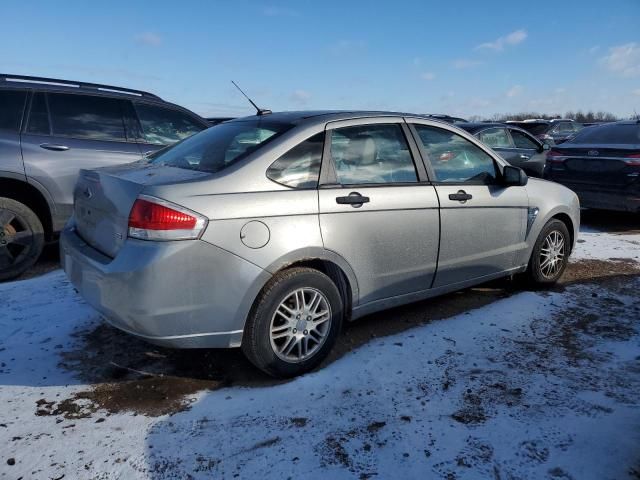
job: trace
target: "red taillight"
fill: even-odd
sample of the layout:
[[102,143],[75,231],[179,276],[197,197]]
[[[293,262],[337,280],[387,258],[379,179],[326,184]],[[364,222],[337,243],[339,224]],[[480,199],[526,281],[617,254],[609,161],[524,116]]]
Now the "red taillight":
[[147,196],[140,196],[134,203],[129,216],[128,226],[129,236],[135,238],[147,240],[182,240],[199,238],[207,223],[206,218],[198,214],[166,201]]
[[566,157],[566,155],[556,150],[552,149],[548,151],[547,156],[547,161],[554,163],[562,163]]
[[173,209],[165,206],[142,199],[137,199],[134,204],[130,213],[129,220],[129,227],[151,230],[172,230],[191,229],[195,227],[197,222],[197,218],[188,214]]

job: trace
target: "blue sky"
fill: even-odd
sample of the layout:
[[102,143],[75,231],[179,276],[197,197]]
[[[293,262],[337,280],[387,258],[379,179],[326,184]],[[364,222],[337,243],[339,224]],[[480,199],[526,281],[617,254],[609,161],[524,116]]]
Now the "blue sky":
[[252,112],[229,82],[234,78],[260,105],[274,110],[339,108],[380,109],[453,114],[467,116],[530,110],[549,113],[580,109],[603,110],[626,116],[640,110],[640,0],[622,0],[438,1],[358,1],[288,2],[228,1],[194,2],[188,1],[31,2],[0,0],[3,27],[0,31],[0,71],[99,82],[149,90],[204,115],[240,115]]

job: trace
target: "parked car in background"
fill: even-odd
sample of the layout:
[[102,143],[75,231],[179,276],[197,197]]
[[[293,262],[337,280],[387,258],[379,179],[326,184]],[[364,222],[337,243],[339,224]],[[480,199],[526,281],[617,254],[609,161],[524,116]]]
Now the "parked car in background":
[[635,212],[640,212],[640,120],[630,120],[610,123],[585,128],[569,141],[554,147],[548,152],[545,178],[566,185],[578,194],[582,206],[589,208]]
[[226,121],[232,120],[235,117],[206,117],[206,121],[212,126],[213,126]]
[[462,123],[457,126],[469,132],[495,151],[510,164],[522,168],[528,175],[540,178],[543,177],[547,151],[549,146],[541,142],[524,130],[511,124],[493,123]]
[[542,142],[551,145],[563,143],[573,136],[583,128],[583,125],[570,119],[553,119],[549,120],[541,119],[529,119],[521,121],[507,121],[506,123],[517,126],[529,132]]
[[427,117],[443,121],[449,123],[463,123],[467,122],[467,120],[463,118],[451,116],[446,114],[426,114]]
[[80,169],[127,163],[142,159],[144,155],[210,127],[205,120],[192,112],[164,101],[151,93],[112,86],[45,78],[0,74],[0,281],[15,277],[30,267],[38,258],[46,241],[52,240],[72,213],[73,187]]
[[255,365],[273,376],[286,377],[306,372],[319,364],[332,348],[343,322],[380,310],[461,289],[499,277],[525,272],[533,284],[548,285],[558,280],[566,265],[579,229],[579,203],[575,194],[559,184],[529,178],[471,135],[455,127],[425,116],[375,112],[286,112],[247,117],[219,124],[163,151],[147,164],[82,171],[75,192],[75,212],[60,237],[61,260],[67,276],[83,297],[117,327],[153,343],[180,348],[209,347],[240,347]]

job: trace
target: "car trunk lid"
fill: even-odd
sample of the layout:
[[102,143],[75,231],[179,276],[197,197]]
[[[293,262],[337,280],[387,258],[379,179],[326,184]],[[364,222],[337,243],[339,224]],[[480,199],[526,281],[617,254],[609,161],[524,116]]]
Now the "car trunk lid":
[[74,208],[76,231],[81,238],[95,249],[112,258],[114,257],[127,239],[129,214],[136,199],[146,186],[182,182],[206,176],[206,173],[164,166],[142,165],[138,163],[116,167],[111,167],[93,170],[81,170],[74,192]]

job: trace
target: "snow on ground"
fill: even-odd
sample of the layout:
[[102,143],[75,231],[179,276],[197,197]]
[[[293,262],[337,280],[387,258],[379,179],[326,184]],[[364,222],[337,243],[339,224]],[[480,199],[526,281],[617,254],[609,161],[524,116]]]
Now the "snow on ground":
[[[194,394],[191,409],[158,418],[127,412],[109,414],[77,394],[90,388],[61,365],[61,353],[82,347],[83,335],[100,324],[100,319],[75,293],[59,270],[39,278],[0,285],[0,479],[19,478],[216,478],[478,478],[550,478],[603,479],[637,478],[640,474],[640,303],[638,297],[640,278],[626,277],[570,286],[551,292],[522,292],[472,311],[371,342],[316,372],[277,386],[227,388]],[[639,258],[639,236],[585,232],[576,251],[576,259]]]

